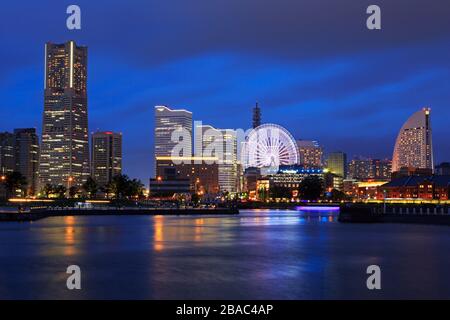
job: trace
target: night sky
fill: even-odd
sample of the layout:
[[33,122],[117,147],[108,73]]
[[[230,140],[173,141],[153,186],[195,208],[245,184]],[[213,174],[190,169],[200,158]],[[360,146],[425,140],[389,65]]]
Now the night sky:
[[[88,94],[89,98],[89,130],[112,130],[122,132],[124,139],[124,173],[147,182],[151,173],[153,153],[153,106],[164,105],[191,110],[195,119],[219,128],[249,128],[251,124],[251,109],[257,99],[262,107],[263,121],[282,125],[297,138],[318,140],[328,151],[344,150],[350,156],[391,157],[397,132],[410,115],[424,106],[431,106],[436,163],[450,159],[450,1],[446,0],[214,0],[30,1],[15,0],[0,4],[0,131],[11,130],[18,127],[36,127],[40,133],[43,107],[44,45],[48,41],[59,43],[72,40],[89,48]],[[66,7],[71,4],[80,5],[82,12],[82,30],[70,32],[66,27]],[[366,27],[366,8],[373,3],[382,8],[382,31],[369,31]]]

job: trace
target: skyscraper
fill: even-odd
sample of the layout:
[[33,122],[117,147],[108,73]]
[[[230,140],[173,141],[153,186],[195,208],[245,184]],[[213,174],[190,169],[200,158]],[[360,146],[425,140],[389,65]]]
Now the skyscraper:
[[261,125],[261,110],[257,101],[256,104],[254,108],[253,109],[253,115],[252,122],[253,128],[255,128]]
[[87,47],[77,46],[73,40],[62,44],[47,43],[45,47],[44,109],[39,173],[40,187],[48,183],[62,185],[67,187],[76,186],[81,186],[89,174],[88,120],[87,105]]
[[15,169],[15,164],[14,141],[14,135],[9,132],[0,133],[0,175],[4,175],[13,172]]
[[345,178],[346,176],[347,161],[347,157],[345,153],[341,152],[333,152],[328,155],[327,160],[327,167],[330,172],[340,177]]
[[300,157],[300,164],[306,168],[318,168],[323,166],[323,160],[322,162],[323,154],[323,149],[319,145],[318,141],[298,140],[297,143],[299,151]]
[[91,148],[92,148],[91,153],[92,157],[91,161],[92,173],[92,178],[96,181],[99,186],[104,186],[111,182],[113,177],[122,173],[122,133],[106,132],[97,132],[92,135]]
[[27,128],[23,129],[14,129],[14,136],[15,170],[19,172],[27,179],[27,186],[26,195],[34,195],[37,193],[39,156],[39,141],[35,128]]
[[229,129],[217,129],[208,125],[203,125],[195,127],[196,133],[195,141],[196,148],[201,148],[202,154],[196,153],[197,156],[216,157],[218,158],[218,163],[219,185],[220,191],[236,192],[238,188],[238,174],[237,151],[237,135],[235,130]]
[[413,114],[402,127],[398,135],[395,146],[393,155],[392,172],[398,172],[402,167],[406,167],[422,169],[429,169],[433,170],[434,166],[433,161],[432,134],[430,117],[431,109],[427,108],[423,108],[423,109]]
[[[173,110],[165,106],[155,106],[155,132],[154,151],[155,158],[161,156],[171,156],[173,148],[178,144],[172,141],[172,135],[174,131],[180,131],[187,130],[192,138],[192,113],[183,109],[177,110]],[[187,141],[185,146],[191,150],[185,150],[187,154],[191,155],[192,151],[192,141]]]

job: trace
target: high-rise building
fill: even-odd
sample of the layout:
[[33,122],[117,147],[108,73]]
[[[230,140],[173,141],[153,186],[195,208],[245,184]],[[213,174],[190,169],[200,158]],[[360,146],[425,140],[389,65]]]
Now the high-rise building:
[[14,141],[15,163],[15,170],[21,173],[27,179],[27,186],[26,195],[35,195],[38,190],[38,176],[39,154],[39,141],[35,128],[26,128],[22,129],[14,129]]
[[353,159],[348,165],[348,173],[347,177],[350,179],[363,180],[373,179],[382,180],[389,180],[391,176],[391,160],[369,159]]
[[0,174],[3,175],[15,171],[15,163],[14,140],[14,135],[8,132],[0,133]]
[[345,178],[346,176],[347,161],[347,157],[345,153],[341,152],[333,152],[328,154],[327,161],[327,168],[329,172],[340,177]]
[[195,143],[196,149],[201,148],[202,153],[200,154],[196,151],[196,156],[218,157],[219,185],[220,191],[235,192],[237,191],[239,182],[238,177],[237,148],[237,138],[236,131],[231,129],[217,129],[208,125],[199,125],[195,127],[196,132]]
[[40,188],[46,184],[64,185],[69,188],[73,186],[80,186],[90,174],[89,161],[89,152],[87,96],[87,47],[77,46],[73,40],[62,44],[46,43],[45,48],[45,71],[44,94],[44,108],[39,173]]
[[297,143],[299,151],[300,157],[300,165],[306,168],[319,168],[323,166],[323,150],[317,141],[302,140],[298,140]]
[[252,125],[254,129],[255,128],[261,125],[261,110],[257,101],[256,104],[254,108],[253,109]]
[[430,117],[431,109],[427,108],[423,108],[423,109],[413,114],[402,127],[398,135],[394,149],[392,167],[392,172],[397,172],[403,167],[409,167],[421,169],[434,169],[433,159],[432,136],[431,124]]
[[[186,130],[192,138],[192,113],[183,109],[177,110],[173,110],[165,106],[155,106],[155,138],[154,145],[155,143],[154,151],[155,157],[164,156],[171,156],[173,148],[179,143],[172,141],[172,134],[176,131],[182,132],[180,131]],[[192,141],[187,141],[186,146],[187,148],[191,147],[191,150],[185,150],[189,156],[192,152]]]
[[98,185],[103,186],[107,185],[111,181],[113,177],[122,173],[122,133],[106,132],[97,132],[92,134],[91,149],[92,147],[91,153],[92,157],[91,161],[92,173],[92,178],[96,181]]

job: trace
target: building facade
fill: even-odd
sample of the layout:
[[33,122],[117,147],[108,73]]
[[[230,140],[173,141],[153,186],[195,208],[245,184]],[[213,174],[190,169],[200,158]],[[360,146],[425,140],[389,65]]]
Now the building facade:
[[11,172],[15,171],[15,154],[14,147],[15,139],[13,134],[9,132],[0,133],[0,175],[4,175]]
[[14,141],[15,163],[15,170],[21,173],[27,179],[27,185],[26,196],[34,195],[38,193],[38,178],[39,156],[39,141],[35,128],[27,128],[23,129],[14,129],[14,135],[15,143]]
[[432,139],[431,118],[430,120],[431,109],[427,108],[423,108],[423,109],[413,114],[402,127],[398,135],[394,149],[393,155],[392,172],[397,172],[403,167],[408,167],[434,170]]
[[376,179],[377,180],[389,180],[391,177],[392,165],[390,160],[370,159],[353,159],[348,165],[348,171],[347,178],[351,179],[362,180]]
[[219,182],[220,191],[225,192],[237,192],[239,183],[238,178],[237,145],[237,138],[236,131],[229,129],[217,129],[208,125],[198,125],[195,129],[195,141],[196,157],[214,157],[218,158]]
[[[190,184],[190,191],[201,195],[210,194],[216,194],[220,191],[219,182],[219,168],[216,157],[183,157],[161,156],[156,158],[156,181],[164,181],[168,180],[172,181],[188,179]],[[150,194],[153,192],[150,189]]]
[[328,154],[327,160],[327,164],[326,165],[329,172],[345,179],[346,178],[347,166],[347,156],[345,153],[341,152],[333,152]]
[[39,173],[40,188],[46,184],[63,185],[67,187],[80,186],[90,174],[89,159],[88,118],[87,93],[87,47],[77,46],[73,40],[62,44],[46,43],[45,49],[44,108]]
[[443,176],[438,176],[406,176],[395,179],[388,183],[381,186],[379,192],[378,192],[380,199],[386,198],[397,199],[410,199],[433,200],[441,200],[445,201],[450,199],[450,176],[447,175]]
[[106,132],[97,132],[92,134],[91,143],[91,153],[92,157],[91,162],[92,178],[96,181],[99,186],[104,186],[111,182],[113,177],[122,173],[122,134],[108,131]]
[[[155,157],[166,156],[171,156],[174,148],[179,142],[172,142],[172,135],[175,131],[180,133],[185,130],[192,136],[192,113],[183,109],[173,110],[165,106],[156,106],[155,109],[155,132],[154,130],[155,144],[154,151]],[[192,141],[186,141],[186,147],[192,149]],[[185,150],[188,155],[192,154],[192,150]]]
[[300,158],[300,165],[306,168],[318,168],[323,167],[323,150],[317,141],[299,140],[297,142]]

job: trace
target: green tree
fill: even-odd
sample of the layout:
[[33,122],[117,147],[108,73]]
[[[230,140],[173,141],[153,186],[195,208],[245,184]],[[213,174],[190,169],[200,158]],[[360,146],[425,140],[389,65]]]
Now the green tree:
[[128,180],[127,183],[127,196],[130,197],[142,197],[144,192],[144,186],[141,181],[137,179],[132,179],[134,180]]
[[71,186],[69,189],[69,197],[71,198],[75,198],[79,190],[80,189],[76,186]]
[[335,189],[332,189],[330,193],[327,198],[330,200],[337,202],[344,201],[348,199],[347,195],[343,192],[339,190]]
[[292,191],[287,187],[278,186],[274,186],[270,188],[270,196],[272,199],[281,198],[281,199],[285,198],[290,199],[292,196]]
[[128,176],[124,175],[120,174],[122,175],[118,175],[114,176],[110,184],[110,189],[111,193],[113,193],[115,198],[118,199],[122,199],[126,197],[127,196],[129,180]]
[[299,189],[299,194],[301,199],[314,201],[319,199],[324,191],[324,185],[323,180],[318,177],[314,176],[309,176],[302,180],[300,184]]
[[54,186],[48,183],[43,187],[43,188],[41,192],[46,198],[49,198],[50,195],[54,193]]
[[97,183],[92,177],[88,177],[86,181],[82,186],[83,191],[87,194],[88,198],[95,198],[97,194],[99,189]]
[[27,179],[19,172],[13,171],[15,172],[7,173],[4,182],[5,190],[6,188],[7,197],[15,196],[18,189],[19,191],[20,189],[20,193],[23,194],[25,189],[26,189],[27,183]]
[[54,193],[58,195],[58,198],[65,198],[65,195],[67,191],[67,188],[65,186],[61,185],[56,185],[58,186],[54,186],[53,189]]

